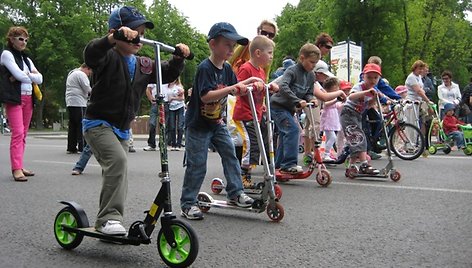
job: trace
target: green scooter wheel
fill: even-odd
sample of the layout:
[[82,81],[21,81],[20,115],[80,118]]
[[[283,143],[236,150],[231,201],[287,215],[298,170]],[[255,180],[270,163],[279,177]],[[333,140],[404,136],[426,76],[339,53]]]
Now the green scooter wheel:
[[198,254],[199,245],[197,236],[194,230],[186,223],[182,221],[176,219],[171,221],[170,226],[173,233],[176,245],[172,247],[167,241],[164,232],[163,228],[160,229],[157,239],[157,247],[160,255],[162,259],[168,266],[173,267],[187,267],[191,265],[195,260]]
[[429,153],[433,155],[436,154],[437,150],[438,149],[434,146],[430,146],[428,149]]
[[54,224],[54,232],[56,240],[59,244],[59,245],[65,249],[73,249],[77,247],[81,243],[83,239],[83,235],[66,231],[64,230],[63,226],[65,225],[70,227],[79,228],[83,227],[79,221],[79,216],[75,209],[71,207],[65,207],[58,213],[55,219]]

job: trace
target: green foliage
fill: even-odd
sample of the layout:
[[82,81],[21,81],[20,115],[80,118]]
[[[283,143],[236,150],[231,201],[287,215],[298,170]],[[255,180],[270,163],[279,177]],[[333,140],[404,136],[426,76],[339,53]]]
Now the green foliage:
[[321,31],[329,32],[335,41],[352,40],[363,47],[363,63],[372,55],[380,56],[383,61],[383,73],[393,85],[403,84],[413,62],[418,59],[422,59],[430,65],[430,69],[436,77],[444,70],[449,69],[454,73],[454,80],[463,86],[468,83],[472,69],[472,31],[471,22],[465,19],[464,10],[470,10],[472,1],[440,0],[422,0],[418,1],[396,0],[301,0],[297,7],[287,5],[276,20],[280,30],[276,40],[277,46],[273,65],[279,66],[283,57],[288,54],[296,55],[299,47],[307,41],[311,41]]
[[[403,84],[413,62],[419,58],[428,63],[434,75],[438,77],[443,70],[448,69],[453,72],[455,81],[463,87],[470,79],[472,68],[472,29],[471,22],[465,19],[464,11],[472,9],[472,0],[458,1],[454,0],[301,0],[297,6],[287,4],[279,16],[275,18],[280,30],[276,38],[276,47],[272,70],[280,66],[283,56],[290,55],[296,58],[300,47],[307,42],[314,42],[317,35],[321,32],[329,32],[336,42],[350,40],[355,42],[363,47],[363,62],[371,55],[380,56],[383,60],[383,73],[393,86]],[[60,116],[58,109],[65,106],[64,100],[65,82],[68,72],[82,63],[83,48],[91,39],[105,35],[108,30],[107,22],[109,14],[116,7],[124,4],[138,7],[157,27],[146,32],[146,38],[156,40],[171,45],[182,43],[188,44],[195,56],[194,60],[188,61],[181,79],[186,89],[191,87],[197,66],[209,53],[206,36],[190,26],[186,17],[166,0],[154,0],[150,7],[146,6],[143,0],[2,0],[0,4],[0,35],[5,36],[9,27],[15,25],[23,25],[29,30],[31,37],[28,45],[29,53],[35,64],[45,78],[42,87],[45,97],[43,103],[37,107],[36,125],[40,128],[43,122],[51,123],[59,120]],[[139,54],[153,57],[153,49],[145,46]],[[142,114],[148,113],[148,102],[143,102]],[[171,56],[162,52],[161,58],[166,59]]]

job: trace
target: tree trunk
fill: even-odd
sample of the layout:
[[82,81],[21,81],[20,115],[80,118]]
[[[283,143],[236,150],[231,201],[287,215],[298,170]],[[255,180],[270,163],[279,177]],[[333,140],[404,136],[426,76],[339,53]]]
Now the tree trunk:
[[408,62],[407,58],[407,54],[409,39],[410,39],[409,28],[407,18],[407,9],[405,0],[403,2],[402,8],[403,10],[403,17],[405,32],[405,39],[403,44],[402,57],[402,65],[403,73],[405,77],[408,75],[407,66]]

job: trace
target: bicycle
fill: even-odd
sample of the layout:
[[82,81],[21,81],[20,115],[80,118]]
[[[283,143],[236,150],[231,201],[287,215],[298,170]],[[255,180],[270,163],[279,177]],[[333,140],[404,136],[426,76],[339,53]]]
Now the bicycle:
[[[407,104],[420,104],[417,102],[408,101],[392,101],[386,114],[384,114],[385,125],[389,126],[388,135],[391,149],[397,157],[403,160],[413,160],[419,157],[423,153],[425,146],[425,139],[419,128],[413,124],[405,122],[403,119],[403,110]],[[383,134],[382,132],[377,134],[379,139]]]

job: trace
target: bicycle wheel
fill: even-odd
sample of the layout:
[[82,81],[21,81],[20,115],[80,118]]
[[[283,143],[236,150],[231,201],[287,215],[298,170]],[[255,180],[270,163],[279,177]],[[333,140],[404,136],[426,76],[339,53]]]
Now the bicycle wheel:
[[419,157],[423,153],[424,149],[425,142],[424,137],[418,127],[408,123],[402,123],[392,128],[389,134],[390,140],[390,147],[394,154],[401,159],[406,160],[413,160]]

